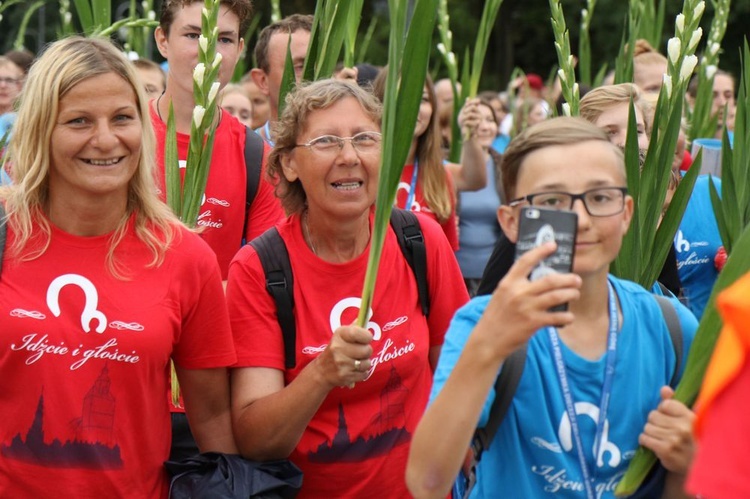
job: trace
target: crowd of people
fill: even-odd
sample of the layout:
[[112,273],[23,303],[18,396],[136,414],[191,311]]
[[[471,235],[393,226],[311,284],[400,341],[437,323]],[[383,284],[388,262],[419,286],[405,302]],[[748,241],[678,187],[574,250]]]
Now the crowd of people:
[[[673,398],[720,267],[721,240],[710,200],[709,176],[699,176],[658,282],[649,290],[609,274],[633,215],[623,154],[632,104],[639,150],[648,151],[655,104],[668,60],[644,41],[635,46],[634,83],[604,84],[582,98],[579,117],[558,117],[559,88],[534,74],[522,75],[503,92],[487,91],[462,103],[454,117],[454,89],[448,80],[426,81],[381,258],[374,295],[364,327],[356,326],[371,243],[381,155],[381,115],[388,68],[364,64],[312,83],[300,79],[313,28],[313,16],[294,14],[263,28],[253,52],[258,66],[231,84],[253,14],[250,0],[221,1],[218,19],[220,110],[215,117],[213,155],[196,229],[189,229],[166,207],[167,116],[173,112],[180,172],[184,177],[195,100],[192,74],[198,59],[202,1],[164,0],[154,39],[165,64],[131,59],[108,39],[73,36],[50,43],[37,57],[19,50],[0,57],[0,136],[4,147],[0,183],[0,281],[0,413],[0,497],[42,497],[68,489],[79,497],[170,497],[170,478],[163,463],[213,451],[259,462],[289,459],[304,473],[298,497],[549,497],[611,498],[639,445],[653,451],[659,462],[636,497],[747,497],[750,485],[734,462],[732,479],[716,480],[725,440],[748,438],[748,425],[733,419],[734,438],[721,439],[718,429],[733,407],[721,394],[743,398],[731,376],[748,381],[741,356],[704,397],[719,409],[700,413],[702,448],[696,441],[693,409]],[[573,211],[577,215],[573,270],[530,279],[531,270],[557,250],[550,241],[516,257],[521,212],[527,208]],[[721,70],[715,77],[713,114],[731,133],[735,80]],[[692,159],[683,130],[675,153],[665,208]],[[493,419],[499,400],[507,406],[479,461],[471,451],[476,433]],[[279,96],[288,49],[298,84],[280,107]],[[454,121],[463,132],[460,161],[447,161]],[[498,374],[521,357],[517,386],[499,385]],[[180,385],[180,403],[172,403],[171,362]],[[725,307],[735,324],[738,292],[735,288]],[[742,459],[735,445],[724,458]]]

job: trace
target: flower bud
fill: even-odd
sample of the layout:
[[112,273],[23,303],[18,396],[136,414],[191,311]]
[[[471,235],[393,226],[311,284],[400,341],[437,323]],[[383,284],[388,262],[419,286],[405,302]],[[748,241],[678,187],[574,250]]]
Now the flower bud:
[[702,36],[703,32],[702,28],[698,27],[693,33],[690,40],[688,44],[688,52],[694,52]]
[[442,43],[438,43],[436,47],[441,54],[445,56],[446,54],[446,48],[444,44]]
[[704,11],[705,7],[705,3],[704,1],[700,1],[696,6],[694,10],[694,17],[695,19],[699,19],[702,15]]
[[149,10],[147,16],[150,21],[154,21],[156,18],[156,16],[155,11],[151,10]]
[[198,128],[201,126],[205,112],[205,108],[199,105],[196,105],[193,111],[193,127]]
[[563,69],[558,69],[558,76],[562,84],[566,82],[566,75]]
[[679,59],[680,54],[681,50],[681,42],[679,38],[675,37],[669,39],[667,49],[669,58],[672,64],[676,64]]
[[207,98],[208,105],[211,105],[215,99],[219,91],[220,85],[221,84],[217,81],[211,85],[208,95],[208,100]]
[[676,16],[675,25],[676,29],[676,33],[677,35],[681,34],[684,30],[685,16],[681,13]]
[[570,117],[571,115],[571,111],[570,104],[566,102],[562,104],[562,107],[563,115],[566,116]]
[[205,70],[205,64],[203,63],[198,63],[195,68],[193,72],[193,78],[195,82],[199,85],[203,83],[204,76]]
[[680,69],[680,77],[681,81],[688,80],[691,76],[698,62],[697,56],[693,55],[689,55],[684,58],[682,65]]
[[204,53],[206,53],[208,49],[208,39],[204,36],[201,34],[199,37],[199,44],[200,50]]
[[663,77],[663,89],[666,90],[666,94],[667,98],[671,98],[672,86],[672,81],[671,76],[667,75],[669,74],[664,74]]
[[720,48],[720,44],[716,42],[712,42],[709,47],[709,51],[711,55],[715,55],[719,52]]
[[714,76],[718,69],[716,65],[707,65],[705,69],[705,74],[708,79],[710,79]]
[[215,55],[214,60],[212,66],[215,67],[219,66],[220,65],[222,60],[222,56],[221,54],[217,52]]

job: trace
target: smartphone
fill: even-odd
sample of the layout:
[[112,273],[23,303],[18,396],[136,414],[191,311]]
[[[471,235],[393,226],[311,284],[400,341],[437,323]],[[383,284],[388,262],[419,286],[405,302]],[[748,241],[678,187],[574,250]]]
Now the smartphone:
[[[535,280],[554,272],[561,273],[568,273],[572,271],[575,249],[577,229],[577,214],[572,211],[561,211],[528,206],[522,208],[520,213],[519,230],[516,246],[516,259],[526,252],[547,242],[555,240],[557,244],[557,248],[555,252],[540,262],[532,271],[529,277],[530,280]],[[551,308],[551,311],[567,311],[567,303]]]

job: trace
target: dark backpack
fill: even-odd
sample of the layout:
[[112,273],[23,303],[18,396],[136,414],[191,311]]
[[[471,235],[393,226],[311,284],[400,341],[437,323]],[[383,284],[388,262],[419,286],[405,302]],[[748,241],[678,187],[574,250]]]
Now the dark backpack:
[[[295,352],[296,328],[294,316],[293,275],[286,245],[274,226],[249,243],[255,250],[263,267],[266,280],[266,289],[275,301],[278,321],[282,331],[284,345],[285,367],[291,370],[296,364]],[[427,260],[425,243],[417,216],[412,212],[394,208],[391,214],[390,223],[397,237],[401,251],[415,275],[422,312],[428,317],[430,304],[427,281]]]
[[261,181],[264,146],[264,140],[249,127],[245,127],[246,136],[245,140],[244,155],[246,171],[246,205],[242,236],[244,242],[244,239],[249,221],[248,213],[257,193]]
[[0,275],[2,274],[3,256],[6,241],[7,231],[5,216],[5,210],[4,205],[0,202]]
[[[494,386],[495,398],[491,407],[487,423],[484,427],[477,428],[472,439],[471,446],[472,459],[468,471],[464,470],[463,477],[466,481],[466,491],[470,490],[476,479],[476,467],[479,462],[484,451],[488,449],[506,414],[513,399],[522,375],[527,355],[527,344],[525,344],[506,358]],[[666,322],[676,357],[675,369],[669,384],[674,388],[682,364],[683,342],[682,328],[676,311],[669,299],[664,296],[653,295],[659,306]]]

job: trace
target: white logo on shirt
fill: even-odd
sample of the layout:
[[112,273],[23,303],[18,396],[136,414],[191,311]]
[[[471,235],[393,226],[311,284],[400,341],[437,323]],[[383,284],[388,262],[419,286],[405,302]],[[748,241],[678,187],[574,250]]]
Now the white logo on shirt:
[[[362,302],[361,298],[349,297],[339,301],[332,309],[329,317],[331,332],[334,332],[337,328],[341,327],[341,319],[344,311],[350,308],[360,309]],[[368,322],[365,326],[365,328],[372,331],[374,341],[380,340],[381,336],[381,328],[377,323],[369,321],[372,317],[373,313],[372,308],[368,309],[367,318]]]
[[[597,467],[604,467],[604,453],[608,453],[611,455],[607,464],[612,468],[616,467],[620,464],[622,457],[621,452],[617,446],[608,440],[609,425],[609,420],[604,421],[599,452],[597,458]],[[573,443],[571,427],[571,423],[567,411],[563,413],[558,432],[558,436],[564,450],[570,452],[573,448]],[[599,407],[589,402],[578,402],[574,404],[576,416],[581,415],[590,417],[594,422],[598,424],[599,418]]]
[[47,305],[55,317],[59,317],[61,313],[59,302],[59,295],[62,288],[67,285],[73,285],[78,287],[84,292],[85,300],[84,308],[81,314],[81,326],[86,333],[90,332],[90,324],[92,320],[96,319],[98,323],[96,330],[99,334],[103,333],[107,326],[107,318],[101,311],[97,310],[98,302],[98,294],[96,288],[92,282],[82,276],[74,274],[65,274],[54,279],[50,285],[47,292]]

